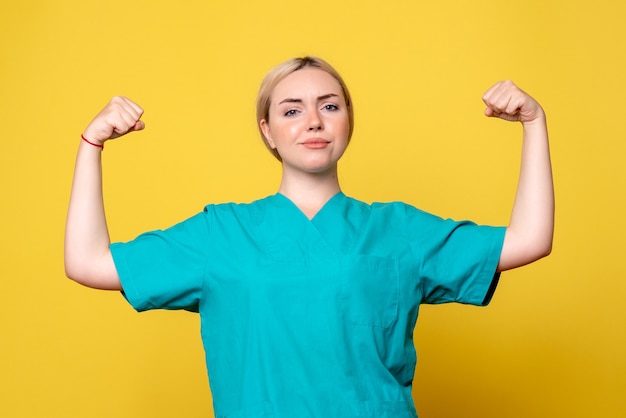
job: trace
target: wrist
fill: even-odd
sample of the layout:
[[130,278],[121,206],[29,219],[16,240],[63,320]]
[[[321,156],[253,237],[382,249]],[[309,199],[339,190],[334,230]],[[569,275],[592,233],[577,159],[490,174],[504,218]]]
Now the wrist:
[[522,121],[522,126],[525,128],[544,127],[547,125],[546,116],[544,113],[542,113],[533,119],[528,121]]
[[95,140],[93,140],[86,138],[84,134],[81,134],[81,137],[82,141],[94,147],[100,148],[102,151],[104,147],[104,145],[103,141],[102,143]]

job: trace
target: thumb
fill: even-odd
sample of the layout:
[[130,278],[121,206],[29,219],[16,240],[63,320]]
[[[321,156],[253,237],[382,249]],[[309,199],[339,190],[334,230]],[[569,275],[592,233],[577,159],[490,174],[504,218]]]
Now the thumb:
[[129,131],[139,131],[144,129],[145,128],[145,124],[143,121],[139,120],[138,120],[133,127],[130,128]]
[[503,120],[512,122],[515,121],[519,121],[519,113],[514,114],[510,114],[503,112],[501,112],[491,107],[487,107],[484,111],[485,116],[489,117],[498,118]]
[[140,121],[136,121],[134,125],[129,128],[124,130],[118,129],[113,129],[113,131],[111,135],[110,134],[110,139],[116,139],[129,133],[142,130],[145,128],[145,124],[143,121],[139,120]]

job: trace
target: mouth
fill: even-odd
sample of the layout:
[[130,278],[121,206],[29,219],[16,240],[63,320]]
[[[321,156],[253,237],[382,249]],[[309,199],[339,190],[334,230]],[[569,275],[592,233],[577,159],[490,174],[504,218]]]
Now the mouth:
[[317,149],[324,148],[330,144],[330,141],[320,138],[311,138],[306,140],[301,144],[307,148]]

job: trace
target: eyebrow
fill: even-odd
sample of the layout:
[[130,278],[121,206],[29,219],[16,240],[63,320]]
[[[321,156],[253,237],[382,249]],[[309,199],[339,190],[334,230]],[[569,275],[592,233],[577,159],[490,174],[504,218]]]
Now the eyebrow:
[[[287,98],[278,103],[279,105],[285,103],[302,103],[303,101],[302,99],[294,98]],[[326,100],[332,97],[339,97],[338,95],[333,93],[323,95],[317,97],[317,101],[321,101]]]

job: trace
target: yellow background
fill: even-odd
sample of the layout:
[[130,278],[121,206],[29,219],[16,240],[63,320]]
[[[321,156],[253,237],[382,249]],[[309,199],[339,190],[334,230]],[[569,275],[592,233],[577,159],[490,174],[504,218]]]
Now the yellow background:
[[180,312],[134,313],[118,293],[89,290],[64,278],[62,249],[65,217],[76,149],[83,128],[114,94],[128,95],[145,108],[146,131],[107,145],[104,155],[106,204],[112,240],[127,240],[146,230],[166,227],[195,213],[207,202],[249,201],[277,191],[280,167],[260,143],[254,121],[254,99],[262,76],[274,65],[293,56],[312,54],[326,58],[343,74],[353,92],[356,112],[356,134],[339,170],[345,193],[366,201],[401,200],[446,217],[496,224],[507,223],[515,189],[520,151],[520,126],[482,117],[481,93],[497,80],[511,78],[541,102],[549,117],[557,200],[557,224],[553,255],[535,264],[504,274],[492,305],[483,309],[453,305],[424,308],[415,333],[419,357],[414,392],[420,417],[626,417],[626,289],[624,257],[626,246],[625,89],[626,7],[622,1],[364,1],[266,2],[192,1],[13,1],[4,1],[0,10],[0,234],[0,417],[204,417],[212,415],[197,316]]

